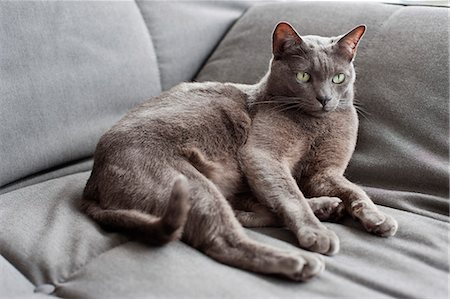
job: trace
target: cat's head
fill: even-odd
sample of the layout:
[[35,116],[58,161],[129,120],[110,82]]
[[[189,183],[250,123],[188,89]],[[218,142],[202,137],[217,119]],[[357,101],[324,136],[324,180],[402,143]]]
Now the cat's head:
[[355,72],[353,64],[358,44],[366,29],[365,25],[360,25],[344,35],[329,38],[317,36],[300,36],[291,25],[285,22],[280,22],[275,28],[273,35],[273,54],[268,81],[267,91],[274,101],[280,101],[280,105],[287,107],[291,106],[314,116],[321,116],[338,108],[352,106],[353,96],[353,86],[355,79]]

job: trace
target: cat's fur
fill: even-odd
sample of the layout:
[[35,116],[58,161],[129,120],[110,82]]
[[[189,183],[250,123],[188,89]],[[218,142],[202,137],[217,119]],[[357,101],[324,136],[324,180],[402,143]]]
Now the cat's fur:
[[[320,255],[302,250],[296,251],[285,251],[256,242],[247,237],[242,226],[286,225],[297,237],[302,248],[328,255],[338,253],[339,241],[335,233],[325,227],[319,220],[338,219],[345,210],[361,222],[367,230],[381,236],[393,236],[398,228],[395,219],[380,212],[362,189],[345,179],[343,175],[355,147],[358,121],[353,102],[354,69],[352,64],[358,43],[365,30],[365,26],[359,26],[344,36],[329,38],[314,36],[300,37],[288,23],[280,22],[275,29],[273,36],[273,56],[269,71],[261,81],[254,85],[224,83],[184,83],[148,101],[131,111],[101,138],[96,149],[94,166],[83,195],[83,210],[103,226],[153,244],[160,244],[179,238],[220,262],[256,272],[281,275],[296,280],[307,280],[324,270],[324,262]],[[296,72],[307,71],[311,74],[311,82],[301,83],[296,80]],[[333,84],[330,79],[337,73],[344,73],[347,77],[343,84]]]

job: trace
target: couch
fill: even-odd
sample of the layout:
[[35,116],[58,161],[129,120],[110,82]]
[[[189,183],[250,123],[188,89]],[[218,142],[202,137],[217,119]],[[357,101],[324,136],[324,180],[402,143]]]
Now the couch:
[[[20,2],[0,2],[0,297],[11,298],[55,297],[68,298],[352,298],[448,298],[449,167],[449,52],[449,9],[445,7],[408,6],[377,3],[325,2],[191,2],[125,1],[103,2]],[[380,238],[366,233],[361,226],[348,217],[336,223],[326,223],[340,238],[342,250],[334,257],[325,257],[326,269],[322,275],[306,283],[297,283],[274,277],[255,274],[220,264],[178,240],[161,247],[152,247],[129,239],[121,234],[105,231],[79,211],[79,200],[92,166],[92,155],[99,137],[132,107],[183,81],[212,81],[254,83],[265,73],[270,57],[270,37],[273,27],[280,20],[290,21],[302,35],[313,34],[329,36],[341,34],[362,23],[369,27],[360,45],[355,63],[357,71],[356,98],[362,108],[357,148],[346,173],[347,177],[362,186],[381,209],[398,219],[400,229],[394,238]],[[271,245],[298,251],[294,235],[282,228],[247,229],[250,237]]]

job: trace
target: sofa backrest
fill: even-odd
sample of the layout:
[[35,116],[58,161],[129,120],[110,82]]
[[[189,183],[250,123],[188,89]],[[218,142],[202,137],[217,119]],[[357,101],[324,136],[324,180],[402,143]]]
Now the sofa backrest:
[[89,1],[75,2],[49,1],[35,2],[0,2],[0,187],[31,174],[62,164],[91,156],[99,137],[130,108],[143,101],[180,82],[192,79],[226,31],[249,5],[248,3],[224,2],[205,3],[201,2],[166,3],[158,1],[124,1],[105,2]]

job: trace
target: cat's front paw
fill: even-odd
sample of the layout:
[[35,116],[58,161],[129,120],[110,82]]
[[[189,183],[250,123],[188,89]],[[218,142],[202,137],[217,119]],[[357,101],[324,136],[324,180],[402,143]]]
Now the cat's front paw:
[[336,234],[332,231],[326,228],[303,227],[299,230],[298,234],[298,238],[300,246],[305,249],[323,254],[330,255],[334,255],[339,251],[340,245],[339,240]]
[[352,212],[353,216],[359,220],[367,231],[382,237],[389,237],[395,235],[398,229],[398,224],[396,220],[392,217],[370,206],[366,206],[362,204],[357,204],[352,207]]

